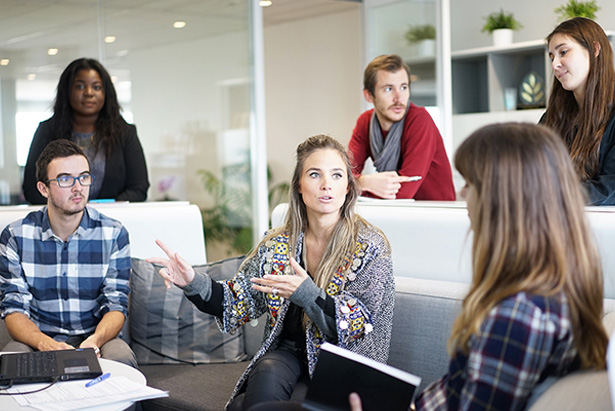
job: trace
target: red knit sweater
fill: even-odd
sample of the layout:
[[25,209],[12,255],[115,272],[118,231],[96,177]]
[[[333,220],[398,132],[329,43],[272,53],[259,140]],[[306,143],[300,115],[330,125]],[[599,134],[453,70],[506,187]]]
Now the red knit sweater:
[[[456,199],[450,164],[443,143],[440,133],[428,112],[422,107],[411,104],[404,122],[404,128],[401,140],[400,160],[397,169],[398,174],[404,176],[423,176],[420,181],[403,183],[396,197],[398,199],[406,199],[452,201]],[[363,113],[358,119],[349,144],[349,150],[355,176],[360,176],[366,159],[372,156],[369,141],[369,124],[373,109]],[[385,140],[387,133],[383,133]]]

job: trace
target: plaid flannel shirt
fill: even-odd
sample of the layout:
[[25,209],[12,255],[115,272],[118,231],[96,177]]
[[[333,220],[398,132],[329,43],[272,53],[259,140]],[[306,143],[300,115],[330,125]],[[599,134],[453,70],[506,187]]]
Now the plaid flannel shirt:
[[128,232],[120,223],[101,214],[95,209],[86,207],[79,228],[64,242],[52,233],[46,208],[32,212],[23,219],[9,224],[0,235],[0,314],[2,318],[11,313],[18,312],[25,314],[38,326],[41,331],[59,341],[65,341],[69,336],[92,334],[104,313],[111,311],[119,311],[126,315],[128,310],[129,277],[130,271],[130,252]]
[[572,325],[567,300],[563,292],[550,297],[528,294],[521,292],[502,301],[492,309],[482,324],[479,334],[473,337],[470,342],[471,347],[468,356],[458,352],[450,362],[448,374],[426,388],[415,401],[416,410],[515,410],[524,409],[535,386],[549,376],[562,376],[578,368],[577,353],[573,339]]

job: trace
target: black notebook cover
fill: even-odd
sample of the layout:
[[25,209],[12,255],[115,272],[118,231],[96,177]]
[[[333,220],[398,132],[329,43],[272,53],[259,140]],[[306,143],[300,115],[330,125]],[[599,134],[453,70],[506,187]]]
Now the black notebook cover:
[[421,378],[391,366],[378,362],[329,343],[325,343],[321,347],[318,361],[303,406],[306,410],[326,411],[349,410],[348,395],[353,392],[357,392],[361,398],[363,411],[380,410],[395,411],[408,411],[414,392],[421,382]]

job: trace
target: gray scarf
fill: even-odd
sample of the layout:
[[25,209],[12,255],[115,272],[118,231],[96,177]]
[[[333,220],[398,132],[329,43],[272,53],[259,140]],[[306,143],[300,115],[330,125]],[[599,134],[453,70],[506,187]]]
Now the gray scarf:
[[400,121],[394,123],[390,129],[384,142],[381,127],[377,118],[375,108],[370,121],[369,132],[369,137],[370,145],[374,166],[378,172],[391,171],[397,171],[399,160],[401,144],[400,143],[403,132],[405,118],[410,106],[410,101],[408,101],[405,114]]

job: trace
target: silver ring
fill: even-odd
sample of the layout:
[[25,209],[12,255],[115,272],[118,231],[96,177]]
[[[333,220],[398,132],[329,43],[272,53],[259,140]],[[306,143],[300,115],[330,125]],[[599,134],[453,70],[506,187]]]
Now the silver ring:
[[279,291],[279,290],[274,287],[272,287],[271,292],[272,295],[277,296],[277,295]]

